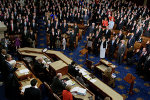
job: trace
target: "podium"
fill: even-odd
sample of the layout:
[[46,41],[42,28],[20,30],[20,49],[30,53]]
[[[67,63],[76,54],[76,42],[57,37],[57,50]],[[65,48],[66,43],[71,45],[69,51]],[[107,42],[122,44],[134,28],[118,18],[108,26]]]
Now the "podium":
[[124,80],[130,84],[130,88],[129,93],[131,96],[133,93],[134,80],[137,78],[132,75],[133,74],[128,73],[124,78]]
[[84,49],[80,50],[80,53],[83,55],[87,54],[86,55],[86,59],[88,59],[88,51],[85,47]]

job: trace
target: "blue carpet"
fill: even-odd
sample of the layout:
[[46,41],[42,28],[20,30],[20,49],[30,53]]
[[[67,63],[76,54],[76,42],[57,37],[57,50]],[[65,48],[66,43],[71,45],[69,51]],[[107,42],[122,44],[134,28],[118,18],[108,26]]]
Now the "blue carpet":
[[38,28],[37,41],[37,48],[46,48],[47,47],[46,42],[46,29],[44,23],[44,21],[42,17],[40,17],[39,20],[38,24],[39,22]]

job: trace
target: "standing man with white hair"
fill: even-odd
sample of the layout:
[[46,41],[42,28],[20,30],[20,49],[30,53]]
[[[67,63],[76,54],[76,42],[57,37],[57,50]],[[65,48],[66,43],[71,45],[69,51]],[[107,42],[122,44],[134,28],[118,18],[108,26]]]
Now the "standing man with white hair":
[[123,57],[126,49],[125,42],[125,40],[121,40],[121,43],[119,44],[117,58],[119,66],[122,62]]

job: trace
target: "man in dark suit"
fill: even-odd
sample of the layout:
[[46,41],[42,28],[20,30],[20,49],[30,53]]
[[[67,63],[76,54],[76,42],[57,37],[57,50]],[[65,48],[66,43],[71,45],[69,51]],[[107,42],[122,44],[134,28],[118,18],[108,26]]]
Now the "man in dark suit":
[[24,100],[42,100],[41,97],[41,92],[39,88],[36,88],[37,81],[38,80],[34,79],[32,81],[31,79],[30,85],[31,83],[31,87],[25,89],[24,96]]
[[13,23],[13,20],[11,20],[9,26],[8,30],[9,28],[9,33],[12,34],[14,34],[16,30],[16,24]]
[[53,79],[53,83],[52,81],[51,87],[54,93],[58,94],[62,94],[62,91],[65,89],[66,85],[61,79],[62,79],[62,74],[61,73],[57,73],[57,74]]
[[34,19],[33,18],[31,25],[31,27],[34,33],[36,32],[37,28],[37,24],[36,24]]
[[144,79],[147,80],[149,79],[150,71],[150,65],[149,67],[150,63],[150,53],[146,58],[145,62],[144,63]]
[[134,33],[131,33],[130,37],[128,33],[127,37],[128,41],[127,44],[127,48],[131,48],[129,47],[134,46],[135,40]]
[[85,15],[83,17],[84,24],[87,25],[88,23],[87,22],[89,18],[89,16],[88,16],[86,11],[85,10]]
[[70,45],[69,47],[72,52],[74,48],[74,42],[75,44],[76,37],[74,33],[74,31],[73,29],[70,33],[70,37],[69,41]]
[[17,69],[15,66],[14,68],[10,62],[12,60],[12,56],[8,54],[6,55],[6,59],[2,64],[2,68],[3,66],[2,70],[2,74],[4,79],[5,87],[5,93],[7,97],[12,97],[13,96],[12,93],[13,92],[15,91],[13,89],[16,87],[17,87],[16,80],[14,74],[14,73]]
[[37,62],[36,60],[34,64],[34,69],[35,73],[40,73],[46,71],[46,66],[44,66],[44,62],[46,65],[46,62],[42,59],[44,58],[39,58],[38,60],[37,58]]
[[111,34],[111,32],[108,28],[108,27],[107,25],[104,35],[106,39],[110,38]]
[[120,30],[118,34],[119,41],[120,40],[122,40],[124,36],[122,33],[122,30]]
[[143,48],[141,52],[140,53],[138,64],[136,67],[136,70],[138,74],[141,74],[143,70],[142,71],[144,63],[148,54],[146,48]]
[[79,32],[79,29],[76,22],[74,25],[74,32],[75,36],[77,36]]
[[119,66],[122,62],[122,58],[123,59],[126,48],[125,44],[125,40],[121,40],[121,44],[120,42],[118,49],[118,54],[117,55],[118,57],[117,58]]
[[62,34],[67,33],[68,29],[68,23],[67,25],[66,20],[64,20],[64,21],[61,28],[62,28]]
[[55,47],[56,35],[53,27],[52,30],[50,34],[50,49],[55,49]]
[[112,38],[113,39],[108,42],[109,46],[109,49],[108,56],[111,61],[112,59],[117,46],[117,41],[115,37],[115,36]]
[[26,43],[28,39],[29,35],[29,31],[28,31],[26,26],[25,26],[23,31],[22,38],[23,47],[29,46],[28,45],[27,43]]
[[121,18],[121,20],[118,24],[118,28],[119,30],[123,28],[124,24],[123,18]]
[[134,34],[135,38],[135,41],[138,41],[142,33],[139,26],[138,27]]
[[94,50],[95,51],[93,51],[96,56],[98,56],[98,51],[99,39],[101,36],[99,31],[97,29],[96,34],[93,42]]
[[70,65],[69,63],[68,70],[68,72],[73,76],[75,77],[79,75],[79,70],[76,70],[75,63],[73,60]]
[[150,23],[148,27],[145,31],[144,34],[144,36],[149,37],[150,37]]
[[[3,63],[5,62],[5,58],[7,53],[5,49],[2,49],[0,54],[0,63],[1,63],[1,66],[0,66],[0,72],[3,71],[3,69],[4,67],[3,67]],[[2,73],[3,73],[3,72]]]
[[3,62],[5,59],[5,57],[7,53],[5,49],[2,49],[0,55],[0,62]]

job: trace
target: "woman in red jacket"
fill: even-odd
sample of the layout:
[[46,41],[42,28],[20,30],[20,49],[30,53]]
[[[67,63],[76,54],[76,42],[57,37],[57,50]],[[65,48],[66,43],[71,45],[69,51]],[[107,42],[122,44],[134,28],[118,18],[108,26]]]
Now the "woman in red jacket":
[[66,90],[63,90],[62,94],[63,98],[63,100],[73,100],[73,97],[70,91],[71,89],[71,85],[67,85],[66,88]]
[[104,26],[106,28],[107,25],[108,27],[108,21],[106,17],[105,20],[102,21],[103,28]]

